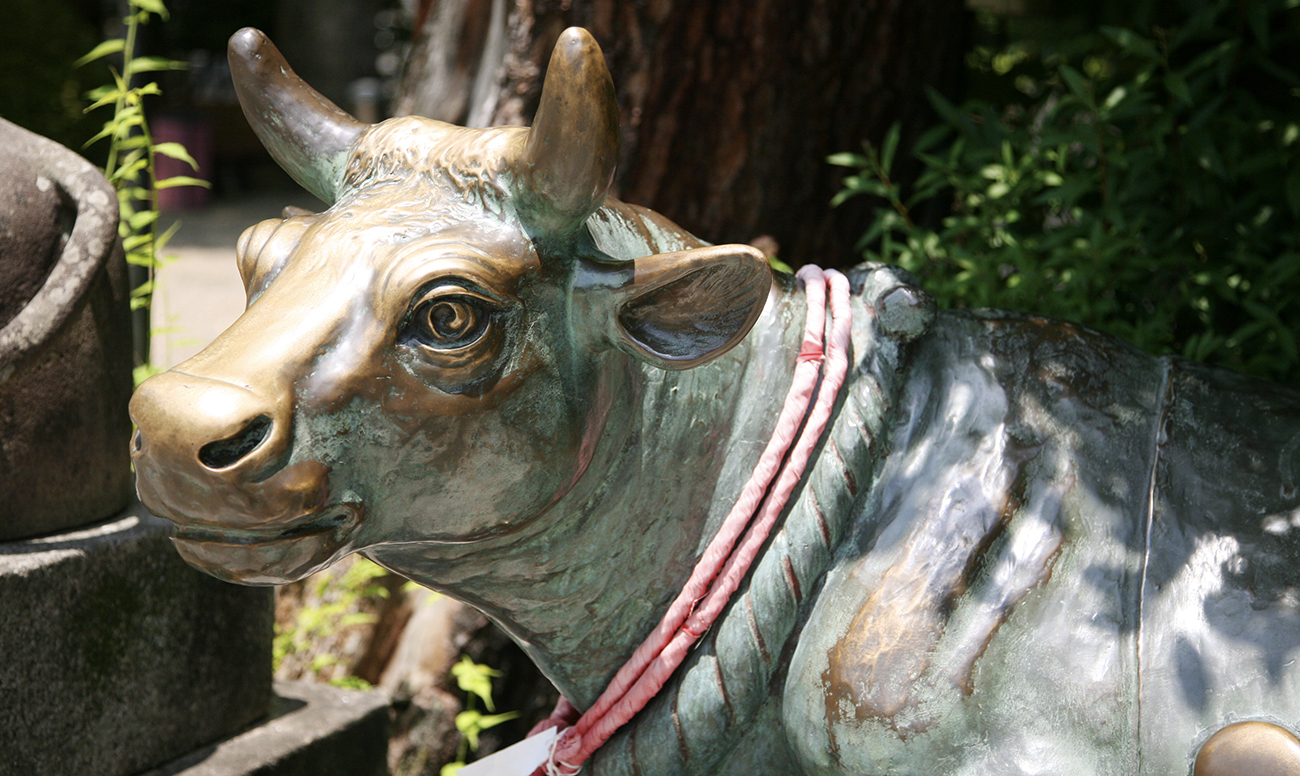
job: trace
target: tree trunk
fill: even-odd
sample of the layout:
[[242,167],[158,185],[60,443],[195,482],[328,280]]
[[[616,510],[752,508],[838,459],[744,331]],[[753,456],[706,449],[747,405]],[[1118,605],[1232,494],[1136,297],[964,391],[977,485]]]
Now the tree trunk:
[[824,162],[831,152],[859,149],[864,138],[877,143],[896,120],[903,127],[897,172],[907,179],[910,140],[933,119],[924,91],[930,86],[950,95],[959,88],[970,22],[962,0],[651,0],[422,0],[416,41],[394,112],[415,113],[473,126],[528,123],[536,107],[547,58],[560,32],[569,25],[586,26],[603,46],[618,90],[623,132],[622,160],[615,186],[620,198],[658,210],[701,237],[716,242],[748,242],[763,234],[775,237],[787,262],[845,266],[858,260],[852,247],[866,227],[867,202],[851,201],[833,211],[829,206],[844,172]]

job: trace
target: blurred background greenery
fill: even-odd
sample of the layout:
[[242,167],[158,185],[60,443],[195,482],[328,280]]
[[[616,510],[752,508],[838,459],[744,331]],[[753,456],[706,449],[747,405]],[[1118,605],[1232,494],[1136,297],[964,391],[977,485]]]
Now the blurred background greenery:
[[970,75],[966,101],[955,103],[932,91],[930,97],[941,120],[911,148],[920,172],[905,183],[890,177],[898,162],[897,129],[857,153],[836,154],[830,161],[852,170],[837,201],[863,195],[875,199],[875,217],[860,243],[865,258],[902,265],[915,273],[946,307],[997,307],[1059,317],[1112,333],[1156,354],[1173,353],[1296,385],[1300,371],[1300,110],[1300,3],[1295,0],[1187,0],[1177,3],[1044,4],[1009,15],[978,13],[979,35],[967,58]]

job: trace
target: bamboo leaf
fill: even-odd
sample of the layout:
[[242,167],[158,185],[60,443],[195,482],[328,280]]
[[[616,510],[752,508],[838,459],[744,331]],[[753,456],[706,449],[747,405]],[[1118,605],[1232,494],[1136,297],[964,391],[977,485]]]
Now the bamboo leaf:
[[136,231],[143,229],[156,221],[158,217],[158,212],[153,210],[147,210],[136,213],[129,218],[129,224],[131,228]]
[[80,67],[102,57],[125,50],[125,41],[122,39],[111,39],[103,42],[94,47],[91,51],[74,62],[74,67]]
[[170,70],[181,70],[187,67],[186,63],[159,57],[140,57],[130,61],[127,65],[125,72],[128,76],[140,73]]
[[[124,92],[115,89],[102,93],[102,95],[82,111],[88,113],[102,106],[116,102],[120,98],[125,96]],[[92,96],[94,92],[87,94],[88,97]]]
[[182,144],[174,142],[157,143],[154,147],[154,152],[175,159],[185,162],[190,165],[192,169],[198,170],[198,165]]
[[156,237],[154,241],[154,249],[155,253],[161,252],[180,227],[181,221],[174,221],[164,232]]
[[156,188],[160,190],[163,189],[184,186],[198,186],[206,188],[211,188],[211,183],[207,181],[189,176],[173,176],[156,182]]
[[125,165],[114,172],[113,175],[109,176],[110,182],[121,180],[134,180],[138,175],[147,165],[147,160],[141,159],[130,165]]

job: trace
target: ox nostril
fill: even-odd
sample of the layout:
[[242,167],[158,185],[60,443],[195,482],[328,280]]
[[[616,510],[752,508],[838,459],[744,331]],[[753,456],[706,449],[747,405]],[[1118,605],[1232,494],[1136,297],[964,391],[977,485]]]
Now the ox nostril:
[[212,469],[220,469],[228,467],[241,460],[256,448],[268,435],[272,425],[272,419],[266,415],[259,415],[247,423],[241,431],[231,437],[204,445],[200,450],[198,456],[201,463]]

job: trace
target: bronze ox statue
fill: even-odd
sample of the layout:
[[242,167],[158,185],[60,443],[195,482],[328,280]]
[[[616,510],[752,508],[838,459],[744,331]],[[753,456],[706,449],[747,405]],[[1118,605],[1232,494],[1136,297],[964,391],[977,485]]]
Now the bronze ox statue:
[[[465,129],[413,116],[363,126],[300,82],[261,33],[244,29],[231,40],[231,64],[247,117],[279,163],[331,207],[263,222],[243,233],[237,251],[249,305],[240,319],[200,355],[142,385],[132,401],[139,494],[152,511],[175,522],[175,546],[193,564],[228,580],[262,585],[298,579],[353,551],[479,608],[507,630],[579,709],[591,703],[676,594],[760,455],[795,367],[806,302],[802,287],[746,246],[710,246],[653,212],[607,197],[619,142],[612,83],[598,47],[584,31],[568,30],[557,43],[533,128]],[[1015,313],[942,311],[899,269],[865,265],[850,273],[854,316],[849,377],[817,455],[733,601],[656,698],[584,766],[590,774],[1265,774],[1300,772],[1300,490],[1300,392],[1175,358],[1155,358],[1108,337],[1068,324]]]

